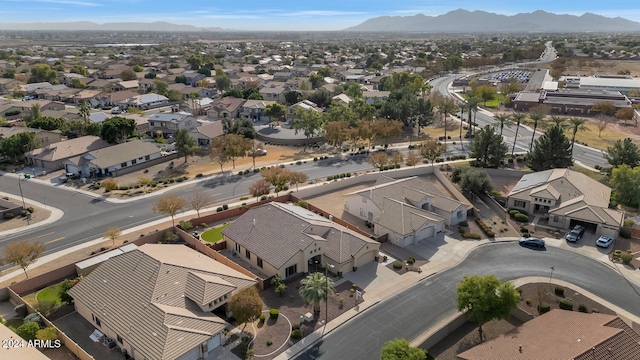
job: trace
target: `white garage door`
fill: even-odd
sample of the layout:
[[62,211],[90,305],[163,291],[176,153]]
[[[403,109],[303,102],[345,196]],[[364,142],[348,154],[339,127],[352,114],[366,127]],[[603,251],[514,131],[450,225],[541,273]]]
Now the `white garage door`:
[[360,267],[372,261],[374,261],[376,252],[374,251],[370,251],[366,253],[365,253],[358,257],[357,261],[358,267]]
[[217,334],[217,335],[211,338],[208,342],[208,348],[209,352],[218,347],[219,345],[220,347],[221,341],[220,334]]
[[434,236],[434,228],[433,226],[429,226],[419,230],[418,229],[418,233],[416,235],[416,242],[418,242],[430,237]]
[[606,235],[613,236],[613,237],[617,236],[617,228],[609,226],[603,225],[599,225],[598,230],[598,235]]

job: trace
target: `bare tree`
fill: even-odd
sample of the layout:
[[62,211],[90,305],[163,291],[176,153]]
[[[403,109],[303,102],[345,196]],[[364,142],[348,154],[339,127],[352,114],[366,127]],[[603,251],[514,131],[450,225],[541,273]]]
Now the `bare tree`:
[[412,166],[414,167],[419,163],[419,159],[416,152],[413,150],[411,150],[407,153],[406,158],[406,163],[408,166]]
[[27,271],[28,267],[44,252],[44,245],[38,242],[30,243],[25,240],[21,240],[21,241],[9,243],[4,248],[4,261],[9,264],[16,264],[22,268],[27,278],[29,277]]
[[301,172],[291,172],[290,174],[289,181],[290,185],[295,185],[296,187],[296,191],[298,191],[298,184],[306,182],[309,178],[310,177],[306,174]]
[[442,154],[443,150],[443,146],[439,144],[436,140],[430,140],[423,143],[420,148],[420,155],[425,159],[430,161],[433,167],[434,161]]
[[220,147],[214,142],[211,147],[210,149],[210,153],[209,155],[212,160],[213,161],[219,164],[221,169],[221,172],[223,172],[223,165],[229,161],[229,160],[226,154],[222,148]]
[[121,236],[121,230],[117,227],[112,227],[105,232],[104,237],[108,238],[108,239],[112,240],[112,245],[115,246],[115,240]]
[[599,122],[597,126],[598,130],[598,135],[601,139],[601,133],[607,126],[607,122],[602,120],[602,121]]
[[290,177],[291,171],[278,167],[272,167],[265,169],[261,170],[261,174],[264,179],[269,183],[274,186],[277,197],[279,191],[282,191],[286,185],[290,181]]
[[178,211],[182,210],[186,206],[187,202],[185,199],[174,195],[168,195],[160,198],[156,201],[153,207],[153,211],[162,213],[171,216],[173,226],[175,226],[175,222],[174,218]]
[[189,199],[189,204],[193,210],[197,210],[197,216],[200,217],[199,211],[204,208],[211,204],[213,200],[212,196],[203,191],[197,191],[193,193]]
[[270,190],[270,184],[264,179],[259,179],[259,180],[252,184],[249,188],[249,192],[258,200],[256,200],[258,203],[260,196],[261,196],[269,194]]
[[370,164],[374,167],[380,169],[382,172],[382,168],[387,164],[389,159],[388,158],[387,154],[384,152],[377,152],[375,153],[370,155],[368,159],[369,164]]

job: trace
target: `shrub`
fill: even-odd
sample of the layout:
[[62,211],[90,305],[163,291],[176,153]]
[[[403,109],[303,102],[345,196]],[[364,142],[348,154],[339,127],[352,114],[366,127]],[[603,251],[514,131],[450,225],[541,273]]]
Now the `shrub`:
[[227,204],[225,204],[222,206],[223,210],[227,210],[229,208]]
[[119,187],[118,189],[123,191],[128,190],[129,190],[129,186],[119,186]]
[[466,232],[466,229],[463,227],[458,227],[458,231],[461,235],[462,234]]
[[163,234],[160,241],[164,244],[169,244],[176,243],[180,241],[180,238],[174,233],[170,231],[167,231],[163,233]]
[[542,314],[546,313],[546,312],[550,311],[550,306],[548,303],[544,302],[543,302],[539,304],[538,309],[539,313]]
[[259,318],[260,323],[261,322],[263,322],[267,319],[266,318],[265,314],[261,314]]
[[583,304],[579,304],[578,311],[584,313],[588,313],[587,307]]
[[223,208],[221,207],[217,207],[216,210],[216,212],[222,212],[223,210]]
[[628,219],[624,221],[624,226],[627,227],[631,227],[635,224],[635,220],[631,219]]
[[26,209],[29,213],[33,213],[34,212],[34,208],[32,207],[27,207],[27,209]]
[[559,305],[560,309],[569,310],[573,310],[573,305],[570,299],[561,299],[559,303]]
[[620,236],[620,237],[625,238],[631,238],[631,236],[632,232],[630,228],[624,227],[622,227],[619,232]]
[[298,340],[302,338],[302,331],[300,329],[296,329],[291,332],[291,338],[295,340]]
[[479,239],[482,237],[478,234],[467,232],[466,232],[462,234],[463,238],[468,239]]
[[112,178],[106,178],[108,179],[103,180],[101,184],[101,185],[105,190],[106,191],[112,191],[118,189],[118,184],[116,180]]
[[179,222],[179,226],[184,230],[188,230],[192,228],[193,228],[193,226],[191,222],[182,220],[184,221],[182,221]]
[[564,296],[564,288],[560,287],[555,287],[554,291],[556,295],[560,296]]
[[15,216],[13,212],[6,212],[5,214],[4,212],[3,219],[5,220],[9,220],[14,218]]
[[250,198],[247,196],[244,196],[240,197],[240,200],[243,201],[243,200],[247,200]]
[[40,330],[40,326],[37,323],[33,322],[28,322],[20,326],[16,329],[16,333],[25,340],[29,341],[37,339],[36,338],[36,333]]
[[619,258],[622,252],[621,250],[615,250],[613,253],[613,258],[616,259],[614,258]]
[[179,183],[183,182],[185,180],[182,178],[178,178],[175,180]]
[[52,341],[57,339],[57,332],[56,328],[52,327],[47,327],[45,328],[37,331],[36,334],[36,339],[45,341],[48,340]]
[[467,221],[463,221],[457,224],[460,226],[467,227],[468,227],[468,223]]
[[44,301],[39,301],[35,304],[34,309],[46,317],[50,315],[56,310],[58,306],[55,302],[47,300],[42,300]]
[[271,308],[269,312],[270,316],[270,319],[274,319],[274,320],[278,318],[279,314],[279,310],[274,308]]
[[402,263],[399,261],[395,261],[392,265],[394,269],[398,270],[402,268]]
[[44,322],[40,314],[36,313],[31,313],[25,317],[23,321],[24,323],[33,322],[37,323],[40,327],[44,327]]
[[408,264],[413,265],[415,262],[415,258],[414,258],[410,256],[409,258],[408,256],[407,262]]
[[627,252],[623,252],[620,254],[620,258],[623,262],[623,263],[628,265],[632,261],[633,257],[634,256]]
[[509,209],[509,213],[508,211],[510,218],[512,218],[513,219],[515,215],[521,213],[517,210],[514,209],[510,210]]
[[266,345],[269,346],[273,345],[273,341],[270,339],[266,341]]
[[520,222],[528,222],[529,220],[528,216],[521,213],[519,213],[514,215],[514,220]]

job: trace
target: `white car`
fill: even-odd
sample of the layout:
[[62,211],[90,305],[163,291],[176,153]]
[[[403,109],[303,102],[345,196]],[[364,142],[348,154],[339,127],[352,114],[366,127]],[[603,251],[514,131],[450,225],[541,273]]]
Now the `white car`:
[[601,235],[596,242],[596,246],[600,247],[607,248],[613,243],[614,239],[613,237],[606,235]]

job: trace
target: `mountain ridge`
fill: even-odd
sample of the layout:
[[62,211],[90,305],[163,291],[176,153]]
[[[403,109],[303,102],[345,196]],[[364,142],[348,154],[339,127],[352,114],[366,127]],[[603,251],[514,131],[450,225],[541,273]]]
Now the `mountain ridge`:
[[344,29],[344,31],[383,32],[426,32],[449,33],[486,32],[498,33],[503,32],[625,32],[640,31],[640,23],[619,17],[611,18],[596,14],[587,12],[580,16],[565,14],[557,14],[539,10],[529,13],[520,13],[513,15],[505,15],[476,10],[472,12],[464,9],[458,9],[438,16],[429,16],[422,14],[407,16],[383,16],[369,19],[355,26]]

